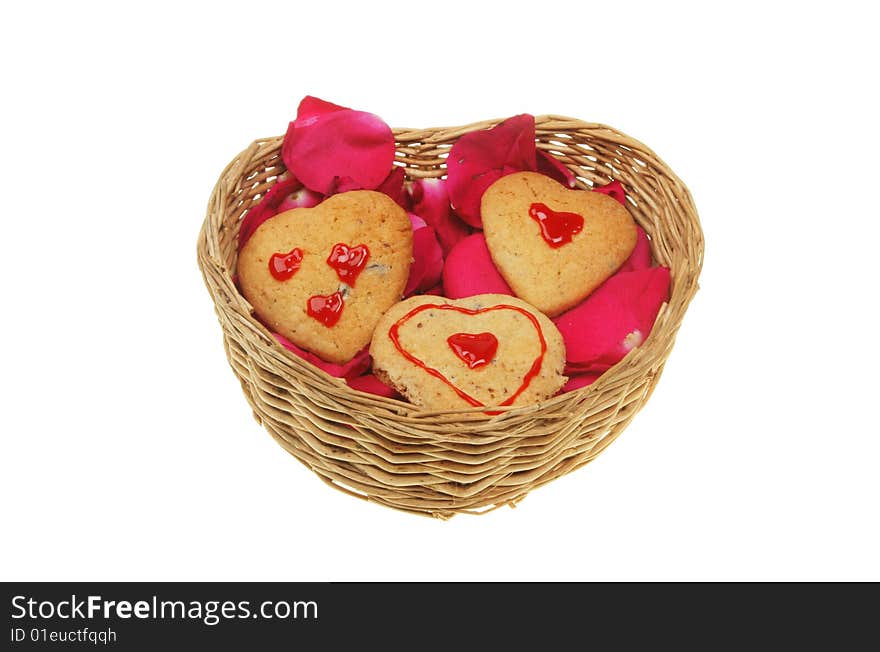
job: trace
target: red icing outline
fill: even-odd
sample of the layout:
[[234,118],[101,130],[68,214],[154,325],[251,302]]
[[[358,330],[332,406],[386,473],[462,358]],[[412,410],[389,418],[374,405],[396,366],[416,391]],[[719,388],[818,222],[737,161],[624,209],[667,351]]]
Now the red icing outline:
[[461,398],[474,407],[486,407],[486,405],[457,387],[441,371],[429,366],[402,347],[399,340],[399,328],[414,316],[426,310],[434,309],[454,311],[473,316],[482,313],[505,309],[513,310],[526,316],[532,323],[538,335],[541,345],[541,352],[523,378],[522,385],[508,398],[498,406],[510,406],[526,390],[533,378],[537,376],[541,369],[547,346],[540,324],[534,315],[522,308],[505,304],[501,304],[479,309],[470,309],[448,304],[425,304],[418,306],[402,317],[389,328],[389,337],[397,350],[405,358],[448,385]]

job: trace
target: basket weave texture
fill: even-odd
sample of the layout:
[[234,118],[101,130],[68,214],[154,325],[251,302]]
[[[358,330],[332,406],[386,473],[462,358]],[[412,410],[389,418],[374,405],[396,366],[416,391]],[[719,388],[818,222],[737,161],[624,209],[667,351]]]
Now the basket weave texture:
[[[426,412],[406,402],[360,393],[284,349],[252,314],[252,308],[234,286],[239,221],[285,169],[280,154],[282,136],[256,140],[226,167],[213,190],[198,241],[198,261],[223,331],[226,354],[256,418],[283,448],[332,486],[354,496],[410,512],[445,518],[461,513],[482,513],[506,504],[513,506],[531,490],[589,463],[618,436],[650,396],[658,380],[690,300],[697,290],[703,255],[703,237],[693,199],[680,179],[645,145],[609,127],[548,114],[536,118],[537,145],[575,171],[581,189],[620,180],[627,192],[630,213],[649,235],[655,261],[671,268],[671,294],[647,340],[590,386],[529,406],[503,409],[492,417],[477,408],[451,412]],[[495,126],[497,119],[451,128],[395,129],[396,159],[410,179],[443,176],[448,149],[462,134]]]

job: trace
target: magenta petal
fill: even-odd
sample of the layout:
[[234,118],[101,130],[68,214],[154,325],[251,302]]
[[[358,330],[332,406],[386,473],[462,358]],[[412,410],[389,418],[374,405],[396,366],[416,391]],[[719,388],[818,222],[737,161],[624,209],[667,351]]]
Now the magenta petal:
[[323,200],[323,196],[304,187],[285,196],[278,209],[278,213],[296,208],[310,208],[319,204]]
[[462,221],[452,212],[447,191],[446,180],[441,178],[416,179],[411,185],[410,192],[412,203],[412,210],[423,218],[427,224],[434,228],[445,256],[458,242],[471,233],[471,228]]
[[362,186],[356,180],[349,176],[334,176],[330,182],[325,196],[330,196],[336,194],[349,191],[362,189]]
[[418,215],[410,212],[408,214],[414,232],[417,230],[428,226],[425,220]]
[[413,237],[413,262],[411,266],[409,278],[404,292],[405,296],[430,289],[439,282],[444,264],[442,250],[432,227],[423,227],[414,230]]
[[577,375],[569,378],[560,391],[560,393],[564,393],[585,387],[590,385],[598,379],[601,374],[602,373],[594,372]]
[[374,374],[368,374],[348,379],[347,381],[349,386],[356,390],[372,394],[389,398],[400,398],[400,394],[393,388],[383,383]]
[[568,362],[567,360],[564,369],[564,374],[570,377],[587,373],[591,373],[593,368],[593,363],[588,363]]
[[301,189],[302,185],[296,178],[289,174],[284,174],[278,178],[275,184],[271,187],[256,205],[251,207],[243,219],[240,226],[238,243],[239,251],[260,225],[284,209],[280,208],[287,196]]
[[304,350],[294,344],[278,333],[272,333],[273,337],[284,347],[299,357],[323,370],[331,376],[349,379],[362,375],[370,367],[371,361],[369,353],[369,347],[365,347],[351,360],[343,365],[327,362],[310,352]]
[[405,187],[405,172],[403,167],[399,166],[394,166],[392,170],[388,175],[376,189],[378,191],[387,195],[405,210],[409,211],[411,202]]
[[641,344],[650,334],[654,321],[662,303],[668,299],[670,279],[669,271],[665,266],[628,272],[620,272],[610,278],[583,302],[554,320],[562,335],[566,346],[567,369],[584,371],[604,371],[619,361],[633,348]]
[[461,240],[448,254],[443,271],[443,285],[447,298],[458,299],[476,295],[489,293],[513,295],[512,291],[494,265],[482,233],[476,233]]
[[450,150],[447,160],[448,191],[451,203],[458,215],[471,226],[481,228],[480,202],[485,189],[499,178],[512,172],[537,170],[534,116],[522,114],[508,119],[491,129],[467,133],[460,137]]
[[627,206],[625,190],[620,182],[615,180],[603,186],[593,187],[593,191],[610,196],[626,207]]
[[315,122],[320,116],[337,111],[351,110],[345,107],[328,102],[312,96],[306,96],[301,101],[298,107],[297,118],[296,120],[300,126],[307,126]]
[[555,157],[548,153],[542,150],[537,150],[537,171],[554,179],[569,188],[575,188],[576,184],[576,176],[572,171]]
[[307,96],[300,104],[296,120],[290,123],[282,145],[282,157],[287,168],[311,190],[324,194],[362,188],[375,189],[386,179],[392,166],[395,149],[394,137],[389,126],[376,115],[343,107]]
[[650,246],[650,242],[645,231],[641,226],[637,226],[637,242],[630,256],[623,264],[618,271],[622,272],[634,271],[651,268],[652,258]]
[[441,296],[445,296],[445,291],[442,283],[439,283],[425,291],[421,294],[428,295]]

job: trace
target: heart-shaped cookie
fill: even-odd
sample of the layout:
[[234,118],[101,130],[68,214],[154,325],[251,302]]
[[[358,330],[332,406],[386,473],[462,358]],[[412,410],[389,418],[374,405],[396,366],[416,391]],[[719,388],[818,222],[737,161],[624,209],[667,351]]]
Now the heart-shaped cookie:
[[414,404],[431,409],[449,409],[530,404],[553,396],[564,383],[564,344],[556,327],[546,316],[525,302],[507,295],[485,294],[452,301],[439,296],[417,296],[397,304],[387,312],[377,324],[370,350],[376,376],[408,398]]
[[626,261],[636,244],[637,238],[636,224],[626,209],[611,197],[595,192],[568,189],[547,176],[531,172],[518,172],[500,178],[487,189],[481,200],[481,211],[486,242],[495,265],[517,296],[527,301],[549,316],[556,316],[578,304],[611,275]]
[[298,208],[280,213],[260,225],[241,250],[238,262],[239,286],[258,316],[268,327],[298,346],[334,363],[344,363],[352,358],[369,343],[376,324],[383,313],[401,298],[408,277],[412,256],[412,227],[407,213],[385,194],[372,191],[352,191],[332,196],[313,208]]

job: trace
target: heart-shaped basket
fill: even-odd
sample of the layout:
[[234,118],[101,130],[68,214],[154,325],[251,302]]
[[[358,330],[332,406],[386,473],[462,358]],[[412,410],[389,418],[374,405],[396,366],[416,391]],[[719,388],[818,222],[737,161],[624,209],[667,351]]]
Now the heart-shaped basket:
[[[536,117],[537,146],[553,155],[577,174],[579,187],[587,189],[616,180],[626,188],[629,211],[650,236],[654,260],[671,268],[671,294],[646,341],[591,385],[530,406],[502,409],[490,416],[479,408],[450,412],[426,412],[406,402],[361,393],[284,349],[253,315],[253,309],[236,288],[237,237],[241,219],[285,169],[280,153],[282,136],[255,141],[225,168],[213,191],[198,241],[198,261],[223,330],[226,354],[256,418],[280,445],[330,485],[352,495],[405,511],[445,518],[461,513],[483,513],[501,505],[516,505],[529,491],[590,462],[618,436],[649,397],[658,380],[687,307],[697,290],[703,256],[703,237],[694,203],[685,185],[648,147],[610,127],[554,115]],[[444,176],[445,158],[452,144],[463,134],[492,127],[500,121],[491,120],[460,127],[394,130],[398,165],[404,165],[408,179]]]

